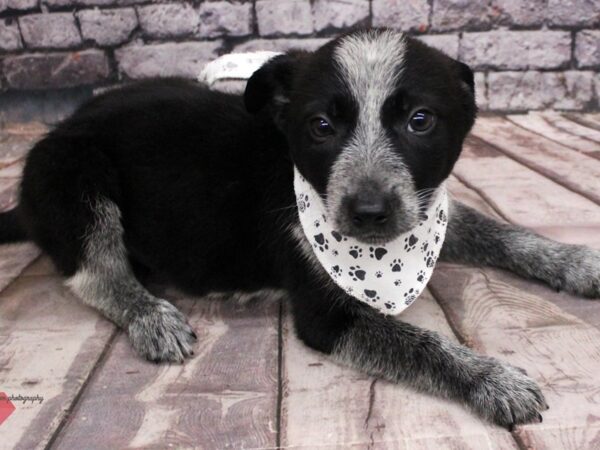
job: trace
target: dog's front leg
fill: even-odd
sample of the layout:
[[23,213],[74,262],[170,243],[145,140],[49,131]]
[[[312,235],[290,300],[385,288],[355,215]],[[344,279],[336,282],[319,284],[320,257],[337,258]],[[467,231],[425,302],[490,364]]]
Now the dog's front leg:
[[577,295],[594,298],[600,297],[600,252],[584,246],[563,244],[544,238],[518,226],[500,223],[459,202],[453,201],[450,208],[450,217],[446,237],[441,255],[442,260],[479,265],[494,266],[510,270],[524,277],[538,279],[558,290],[564,290]]
[[292,295],[293,311],[297,335],[310,347],[330,355],[336,360],[359,369],[371,375],[395,382],[401,382],[412,386],[417,389],[464,403],[480,415],[497,424],[510,427],[518,424],[541,420],[540,412],[547,408],[544,398],[537,384],[520,370],[491,358],[477,355],[467,348],[456,344],[437,334],[388,317],[348,296],[339,289],[312,288],[305,286]]

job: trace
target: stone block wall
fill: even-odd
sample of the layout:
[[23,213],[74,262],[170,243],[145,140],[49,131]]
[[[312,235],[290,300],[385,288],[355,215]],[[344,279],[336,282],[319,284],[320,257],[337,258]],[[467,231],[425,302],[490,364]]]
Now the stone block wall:
[[475,70],[480,108],[485,110],[510,111],[541,109],[600,110],[600,0],[233,0],[0,0],[0,105],[3,98],[12,106],[38,98],[56,98],[56,94],[75,92],[78,99],[95,89],[155,75],[180,75],[194,78],[205,62],[227,52],[263,49],[315,48],[342,31],[357,26],[386,26],[403,30],[469,64]]

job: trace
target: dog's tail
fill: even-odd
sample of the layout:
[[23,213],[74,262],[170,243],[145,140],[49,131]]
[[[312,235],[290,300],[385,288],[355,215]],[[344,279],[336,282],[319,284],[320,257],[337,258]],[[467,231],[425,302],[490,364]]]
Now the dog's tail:
[[0,244],[19,242],[28,240],[28,236],[19,219],[16,207],[14,209],[0,213]]

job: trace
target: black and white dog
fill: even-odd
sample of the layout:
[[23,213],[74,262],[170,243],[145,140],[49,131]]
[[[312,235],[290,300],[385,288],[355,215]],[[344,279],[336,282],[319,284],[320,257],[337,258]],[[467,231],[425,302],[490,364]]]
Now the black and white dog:
[[[390,30],[361,30],[337,38],[314,52],[292,51],[270,60],[250,78],[244,96],[215,92],[196,83],[175,79],[147,81],[95,97],[36,144],[27,158],[18,208],[0,215],[0,238],[2,242],[32,239],[51,257],[75,293],[127,332],[137,353],[152,361],[180,361],[191,355],[196,336],[181,313],[171,303],[151,295],[139,280],[146,272],[158,273],[183,290],[200,295],[216,291],[250,292],[267,289],[285,289],[289,294],[297,335],[310,347],[375,376],[412,385],[418,389],[463,402],[490,421],[507,426],[541,420],[540,412],[547,407],[539,387],[519,369],[474,353],[437,334],[388,317],[348,296],[321,270],[299,226],[293,186],[294,164],[325,201],[330,215],[343,232],[367,243],[386,243],[417,224],[424,193],[432,192],[451,172],[476,115],[473,74],[467,66],[411,38]],[[510,225],[500,224],[455,201],[452,205],[443,256],[447,260],[502,267],[582,296],[600,296],[600,253],[583,247],[559,244]]]

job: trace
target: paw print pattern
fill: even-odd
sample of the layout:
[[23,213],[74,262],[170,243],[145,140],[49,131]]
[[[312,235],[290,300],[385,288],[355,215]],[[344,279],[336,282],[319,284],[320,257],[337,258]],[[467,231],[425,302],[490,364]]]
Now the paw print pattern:
[[434,241],[436,244],[440,242],[441,238],[441,236],[437,231],[434,235]]
[[377,291],[375,290],[364,289],[364,291],[363,291],[366,298],[367,299],[372,302],[375,302],[380,300],[380,298],[377,294]]
[[297,202],[299,211],[302,213],[304,213],[306,209],[310,207],[310,204],[308,195],[304,194],[299,194],[297,198]]
[[424,242],[421,246],[420,248],[422,253],[426,253],[428,249],[429,245],[429,243],[428,242]]
[[410,305],[417,297],[417,296],[413,288],[411,288],[408,292],[404,293],[404,301],[405,305]]
[[417,274],[417,281],[421,283],[423,283],[425,279],[425,272],[421,270]]
[[437,257],[433,251],[428,251],[424,258],[424,260],[426,263],[427,267],[431,268],[434,267],[435,264],[437,260]]
[[328,249],[329,249],[329,242],[324,236],[321,232],[320,234],[314,236],[315,244],[314,242],[313,247],[317,249],[322,252],[323,252]]
[[390,301],[384,303],[384,304],[387,309],[391,309],[395,307],[396,306],[395,302],[388,302]]
[[334,230],[330,232],[332,233],[331,234],[336,241],[338,242],[347,241],[347,237],[346,237],[342,235],[338,232]]
[[361,257],[362,257],[363,249],[357,246],[351,246],[350,249],[349,253],[353,258],[357,259]]
[[390,265],[392,272],[399,272],[401,271],[403,266],[404,266],[403,262],[398,259],[394,259]]
[[405,238],[404,243],[405,241],[404,250],[408,252],[409,252],[414,249],[416,245],[419,240],[415,235],[411,234],[409,237]]
[[403,282],[399,279],[398,279],[394,281],[394,285],[396,286],[400,286],[402,283]]
[[370,247],[369,250],[370,254],[370,258],[374,258],[378,260],[382,259],[384,255],[388,253],[386,249],[381,247]]
[[383,272],[379,271],[377,271],[376,273],[375,271],[375,275],[377,278],[381,278],[383,276]]
[[349,276],[354,280],[352,281],[357,281],[359,280],[364,281],[366,276],[366,271],[362,270],[360,266],[352,266],[350,267]]
[[316,228],[318,228],[320,226],[320,222],[319,220],[315,220],[314,223],[313,223]]
[[342,275],[343,271],[339,266],[340,265],[336,265],[331,268],[330,273],[333,278],[337,278]]
[[443,209],[439,208],[441,209],[437,212],[436,219],[437,225],[442,224],[447,222],[447,217]]

